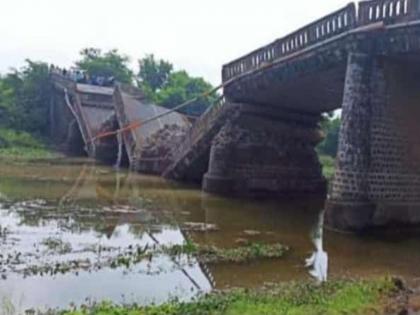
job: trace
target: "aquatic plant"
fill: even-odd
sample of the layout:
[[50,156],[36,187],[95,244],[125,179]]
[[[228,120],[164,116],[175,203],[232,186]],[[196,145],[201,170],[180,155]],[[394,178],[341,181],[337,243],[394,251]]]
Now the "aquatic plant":
[[[30,265],[18,271],[25,276],[40,275],[50,275],[63,274],[69,272],[77,272],[81,270],[96,270],[107,267],[114,268],[128,268],[142,261],[146,260],[150,261],[155,257],[159,255],[166,255],[177,261],[178,268],[181,268],[186,265],[194,262],[193,257],[197,262],[213,264],[222,263],[244,263],[255,260],[264,259],[277,259],[283,257],[290,248],[278,243],[273,244],[251,243],[240,247],[225,249],[214,246],[200,245],[191,241],[184,242],[186,243],[167,246],[165,245],[130,245],[126,248],[120,251],[118,255],[107,257],[106,259],[93,262],[88,259],[73,260],[65,262],[52,263],[41,265]],[[70,244],[56,238],[47,238],[41,243],[54,253],[63,254],[67,253],[72,251]],[[0,263],[7,266],[11,260],[20,262],[20,255],[3,257],[0,253]],[[115,249],[98,248],[98,251],[111,251]]]
[[8,233],[8,228],[6,227],[2,227],[2,225],[0,225],[0,239],[1,237],[4,241]]
[[289,248],[281,244],[271,244],[251,243],[248,245],[230,249],[223,249],[221,250],[215,247],[206,247],[202,248],[199,255],[201,256],[203,261],[208,262],[232,262],[237,263],[251,261],[249,260],[265,259],[282,258]]
[[168,246],[155,246],[148,248],[137,247],[136,251],[132,250],[120,255],[110,263],[112,268],[123,266],[128,267],[133,264],[137,263],[144,259],[150,260],[156,255],[162,254],[167,255],[173,258],[177,258],[183,256],[187,256],[187,258],[194,258],[203,263],[217,264],[218,263],[245,263],[253,260],[264,259],[274,259],[283,257],[289,249],[288,247],[278,243],[273,244],[251,243],[239,247],[226,249],[213,246],[201,245],[188,240],[185,243]]
[[71,244],[69,242],[65,242],[62,240],[58,238],[48,237],[42,241],[42,245],[46,246],[50,251],[55,252],[61,254],[65,254],[71,252],[72,250]]

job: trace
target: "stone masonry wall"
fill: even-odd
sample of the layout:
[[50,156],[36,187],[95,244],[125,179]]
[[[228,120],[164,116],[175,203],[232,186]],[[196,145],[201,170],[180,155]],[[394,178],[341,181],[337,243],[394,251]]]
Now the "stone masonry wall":
[[418,122],[420,116],[420,93],[416,85],[420,77],[420,73],[412,64],[383,57],[369,57],[365,55],[350,55],[349,59],[343,104],[342,123],[337,161],[337,169],[326,214],[328,224],[340,229],[358,230],[374,226],[383,226],[393,224],[420,224],[420,126]]
[[369,199],[379,202],[389,201],[394,202],[420,202],[420,138],[420,125],[418,121],[420,117],[420,93],[417,88],[415,75],[405,66],[383,61],[382,71],[377,71],[377,76],[372,81],[373,89],[372,93],[371,144],[371,158],[369,180]]
[[314,149],[316,145],[322,138],[317,123],[320,117],[315,115],[310,119],[311,123],[306,122],[303,115],[301,119],[290,120],[290,116],[286,118],[259,115],[254,112],[247,112],[247,106],[244,106],[238,119],[225,125],[213,141],[210,156],[209,170],[204,179],[203,187],[205,191],[230,194],[254,196],[265,195],[272,195],[277,197],[310,194],[321,195],[325,193],[325,181],[322,176],[321,167]]
[[368,201],[368,175],[370,156],[370,132],[369,134],[371,113],[370,102],[370,81],[372,70],[372,60],[369,56],[362,54],[350,54],[348,60],[348,66],[346,76],[342,110],[342,121],[337,158],[337,168],[330,195],[331,200]]

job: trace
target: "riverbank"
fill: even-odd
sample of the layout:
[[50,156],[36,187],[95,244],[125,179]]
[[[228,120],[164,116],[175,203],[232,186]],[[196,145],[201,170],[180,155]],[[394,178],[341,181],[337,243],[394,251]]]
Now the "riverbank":
[[126,315],[144,315],[148,314],[161,315],[202,315],[211,314],[218,315],[227,314],[231,315],[284,314],[304,315],[309,314],[321,314],[325,315],[348,314],[398,314],[406,308],[407,292],[403,285],[401,280],[397,279],[386,278],[373,280],[336,280],[321,284],[311,282],[303,283],[289,283],[269,286],[256,290],[246,290],[238,289],[214,293],[198,298],[191,302],[174,301],[160,305],[155,305],[143,307],[134,305],[130,306],[118,306],[108,302],[104,302],[96,305],[75,310],[61,311],[62,315],[88,315],[94,314],[109,315],[113,314]]
[[22,161],[24,162],[29,161],[53,159],[63,156],[62,155],[49,148],[44,142],[25,132],[17,131],[10,129],[0,128],[0,161],[18,162]]

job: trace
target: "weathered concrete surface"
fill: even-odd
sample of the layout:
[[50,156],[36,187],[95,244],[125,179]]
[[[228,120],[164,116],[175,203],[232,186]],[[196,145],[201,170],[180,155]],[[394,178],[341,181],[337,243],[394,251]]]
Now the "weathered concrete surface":
[[76,153],[80,153],[84,151],[89,156],[110,163],[114,163],[117,157],[117,142],[115,137],[107,137],[93,142],[92,139],[98,135],[104,132],[115,130],[116,126],[116,120],[112,96],[113,94],[113,88],[100,87],[82,84],[78,84],[57,74],[51,74],[51,79],[54,87],[54,91],[51,103],[50,110],[52,125],[51,133],[56,142],[62,149]]
[[65,152],[72,155],[81,155],[86,154],[84,147],[84,142],[76,119],[65,103],[65,96],[63,91],[56,90],[51,94],[50,113],[51,130],[50,131],[51,137],[61,151]]
[[[140,127],[131,129],[123,133],[124,146],[129,159],[131,168],[137,171],[155,174],[161,174],[167,151],[173,143],[179,143],[182,137],[191,125],[188,118],[178,112],[173,112],[151,122],[141,125],[141,123],[159,115],[170,112],[168,109],[152,104],[148,101],[140,90],[120,85],[116,88],[114,97],[115,105],[115,109],[120,129],[135,123],[140,123]],[[164,144],[155,136],[166,129],[172,128],[170,126],[176,126],[177,132],[182,134],[167,138],[168,143]],[[158,142],[152,143],[153,138]]]
[[343,8],[307,25],[296,31],[223,66],[222,75],[226,85],[224,93],[228,100],[233,102],[284,107],[294,110],[318,113],[340,108],[342,99],[348,53],[366,53],[372,55],[394,56],[409,53],[414,54],[420,51],[420,2],[416,0],[375,0],[361,2],[358,8],[352,3]]
[[420,52],[420,25],[414,25],[406,28],[393,28],[389,26],[383,26],[371,31],[360,29],[342,36],[333,41],[308,49],[288,60],[274,64],[267,68],[239,78],[228,85],[225,89],[225,95],[230,101],[234,102],[282,107],[297,111],[304,111],[314,113],[325,112],[340,108],[342,102],[348,53],[364,53],[374,56],[382,55],[392,57],[403,56],[407,54],[414,55]]
[[238,112],[235,104],[226,103],[224,99],[222,98],[201,116],[188,131],[182,142],[173,144],[171,149],[166,159],[167,164],[163,172],[163,176],[170,179],[180,180],[201,183],[202,179],[208,168],[209,156],[211,144],[213,139],[225,124],[236,117]]
[[[83,84],[77,84],[76,89],[76,93],[73,98],[73,103],[80,103],[82,121],[86,124],[90,137],[95,137],[101,133],[115,130],[118,125],[116,119],[112,95],[115,89],[107,87],[102,87]],[[97,139],[93,144],[94,152],[89,152],[89,155],[97,159],[110,163],[115,163],[117,156],[117,150],[118,146],[116,136]]]

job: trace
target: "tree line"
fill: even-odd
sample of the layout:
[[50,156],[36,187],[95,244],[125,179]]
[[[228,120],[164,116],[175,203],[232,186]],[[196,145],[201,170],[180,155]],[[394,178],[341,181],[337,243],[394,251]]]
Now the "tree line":
[[[196,97],[214,88],[210,83],[199,77],[193,77],[184,70],[175,71],[173,64],[166,60],[158,59],[152,54],[147,55],[138,61],[138,70],[136,73],[131,70],[128,65],[130,61],[129,57],[114,50],[103,52],[99,49],[93,48],[88,48],[81,51],[81,60],[75,63],[78,68],[85,71],[91,76],[114,77],[118,82],[129,84],[133,84],[142,89],[145,94],[153,103],[168,108],[172,108],[186,101]],[[210,96],[201,98],[186,108],[181,111],[188,115],[195,116],[201,115],[215,100],[216,96]]]
[[[85,48],[80,53],[80,58],[74,65],[91,76],[113,77],[119,82],[134,85],[142,89],[151,102],[168,108],[172,108],[188,100],[196,97],[212,89],[212,84],[199,77],[194,77],[184,70],[174,70],[174,65],[168,61],[158,59],[152,54],[146,56],[138,61],[138,71],[130,69],[130,58],[116,50],[105,51],[95,48]],[[49,69],[50,65],[44,62],[37,62],[27,59],[22,69],[13,69],[9,73],[0,76],[0,127],[28,132],[39,137],[47,137],[49,128],[48,112],[51,90],[49,82]],[[199,116],[215,101],[216,96],[201,98],[183,110],[186,115]]]
[[[151,102],[168,108],[172,108],[186,101],[196,97],[212,89],[214,87],[202,78],[191,76],[186,70],[175,70],[173,64],[168,61],[157,58],[151,53],[138,61],[138,69],[134,72],[130,67],[130,58],[115,49],[106,51],[95,48],[86,48],[81,51],[79,60],[75,62],[75,67],[85,72],[91,76],[114,77],[116,81],[136,86],[142,89]],[[26,132],[41,138],[47,138],[49,130],[49,106],[51,91],[51,85],[49,81],[49,69],[50,65],[44,62],[36,62],[28,59],[22,69],[15,69],[0,77],[0,128]],[[340,119],[327,116],[322,122],[322,126],[327,138],[318,146],[318,152],[336,157]],[[184,109],[182,113],[193,116],[199,116],[216,100],[217,95],[202,97]]]

